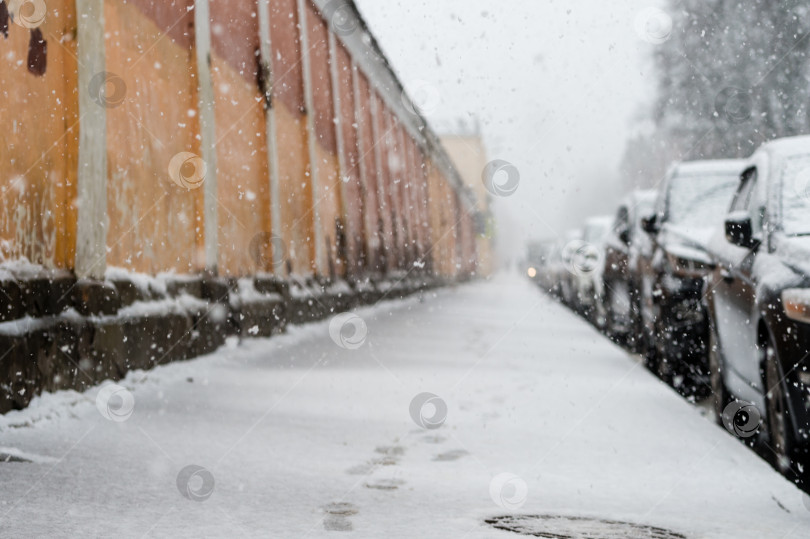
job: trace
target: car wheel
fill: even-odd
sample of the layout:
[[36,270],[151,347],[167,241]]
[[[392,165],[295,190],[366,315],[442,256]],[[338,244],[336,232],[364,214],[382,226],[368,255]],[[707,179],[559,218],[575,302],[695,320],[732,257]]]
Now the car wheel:
[[599,329],[603,331],[605,330],[607,323],[607,310],[605,304],[604,292],[600,293],[595,293],[594,322],[595,326]]
[[766,412],[767,428],[770,440],[770,448],[773,454],[775,466],[783,472],[786,472],[792,468],[792,462],[795,456],[795,447],[790,420],[787,396],[781,369],[776,352],[769,339],[762,347],[765,365]]
[[615,284],[610,281],[606,281],[603,300],[605,309],[605,323],[604,332],[611,340],[620,345],[624,345],[626,336],[619,328],[616,311],[614,303],[616,301],[614,288]]
[[720,350],[715,328],[710,324],[709,332],[708,355],[709,359],[710,379],[715,417],[718,424],[723,425],[722,415],[727,405],[731,402],[731,398],[725,384],[723,376],[723,369]]
[[657,375],[659,368],[659,357],[656,343],[655,341],[654,330],[650,330],[646,323],[642,323],[642,330],[639,338],[641,342],[639,344],[639,349],[644,358],[645,366],[653,373]]
[[[670,364],[665,344],[668,338],[667,331],[668,322],[666,319],[666,310],[650,298],[646,300],[646,305],[649,311],[649,315],[652,319],[651,328],[649,324],[645,324],[645,347],[647,351],[646,354],[650,361],[648,365],[651,371],[655,374],[663,381],[669,384]],[[643,297],[641,301],[645,301]]]
[[644,324],[642,316],[642,312],[639,287],[632,282],[628,282],[628,293],[630,305],[629,312],[629,317],[632,336],[629,340],[630,347],[635,353],[642,354],[646,354],[646,345],[644,337]]
[[658,369],[658,357],[655,340],[655,323],[654,318],[651,323],[653,327],[648,322],[648,317],[644,315],[651,307],[651,303],[647,298],[642,284],[638,290],[638,303],[639,307],[638,316],[637,348],[638,352],[643,356],[645,365],[651,372],[657,375]]

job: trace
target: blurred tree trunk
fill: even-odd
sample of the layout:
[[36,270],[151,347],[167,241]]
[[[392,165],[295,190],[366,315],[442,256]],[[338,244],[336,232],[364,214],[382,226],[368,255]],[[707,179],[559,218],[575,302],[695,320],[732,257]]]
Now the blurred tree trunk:
[[652,126],[628,144],[623,167],[628,183],[642,186],[656,184],[670,161],[748,156],[763,142],[774,138],[809,133],[808,104],[810,97],[810,66],[807,61],[810,50],[810,7],[801,0],[679,0],[669,0],[668,14],[673,18],[673,29],[670,39],[654,48],[654,61],[659,77],[657,99],[651,112]]

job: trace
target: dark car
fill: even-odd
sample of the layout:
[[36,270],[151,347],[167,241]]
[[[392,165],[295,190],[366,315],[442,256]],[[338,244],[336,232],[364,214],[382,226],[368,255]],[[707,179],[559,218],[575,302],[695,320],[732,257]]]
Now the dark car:
[[554,285],[549,274],[549,269],[554,259],[556,246],[557,244],[555,240],[536,240],[528,243],[527,248],[526,269],[528,277],[542,288],[551,292]]
[[582,258],[582,247],[586,245],[583,239],[583,229],[570,229],[564,236],[561,243],[558,244],[559,250],[559,255],[553,266],[553,273],[558,284],[559,288],[559,294],[562,302],[571,308],[575,310],[577,302],[576,273],[574,269],[576,265]]
[[649,249],[642,250],[639,259],[641,280],[640,295],[643,347],[648,366],[664,380],[670,383],[684,395],[701,397],[709,394],[707,341],[708,325],[703,299],[704,278],[712,268],[706,246],[714,230],[720,226],[738,184],[744,161],[737,160],[680,162],[671,168],[659,192],[653,215],[642,220],[642,226],[652,239]]
[[753,156],[743,174],[723,228],[709,245],[717,266],[705,285],[711,325],[711,381],[717,415],[719,419],[733,399],[740,399],[754,406],[765,422],[759,438],[773,454],[773,460],[783,471],[808,472],[807,451],[810,447],[810,243],[810,137],[794,137],[764,144]]
[[637,292],[640,286],[640,278],[638,272],[638,256],[641,244],[649,243],[649,237],[642,231],[640,223],[642,217],[651,213],[658,192],[651,191],[635,191],[620,204],[605,244],[603,279],[603,290],[607,332],[610,337],[635,349],[641,328],[639,300]]

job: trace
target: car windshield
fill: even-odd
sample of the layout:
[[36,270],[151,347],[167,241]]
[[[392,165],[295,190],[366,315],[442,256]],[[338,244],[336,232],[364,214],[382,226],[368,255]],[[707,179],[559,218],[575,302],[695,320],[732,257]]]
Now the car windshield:
[[781,196],[782,218],[782,228],[786,234],[795,236],[802,235],[810,235],[810,154],[789,158],[783,170]]
[[739,183],[739,176],[733,172],[713,175],[678,176],[670,183],[667,221],[674,224],[683,224],[700,227],[708,227],[720,224],[727,210],[732,197]]

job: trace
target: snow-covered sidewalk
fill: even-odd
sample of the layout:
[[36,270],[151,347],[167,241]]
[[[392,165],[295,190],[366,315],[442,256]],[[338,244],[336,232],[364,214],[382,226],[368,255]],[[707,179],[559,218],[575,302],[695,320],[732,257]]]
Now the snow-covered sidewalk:
[[[119,384],[127,390],[49,395],[36,400],[29,409],[0,417],[0,452],[24,461],[0,462],[0,535],[4,537],[200,537],[519,537],[484,524],[487,518],[513,514],[583,516],[666,528],[689,538],[809,537],[810,507],[801,493],[750,451],[655,379],[636,361],[517,275],[502,275],[489,282],[475,283],[358,311],[369,332],[331,334],[329,321],[291,330],[287,336],[232,344],[211,356],[133,374]],[[557,526],[583,526],[582,521],[555,521]],[[618,537],[665,537],[661,535],[614,535]]]

